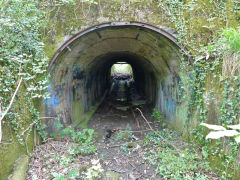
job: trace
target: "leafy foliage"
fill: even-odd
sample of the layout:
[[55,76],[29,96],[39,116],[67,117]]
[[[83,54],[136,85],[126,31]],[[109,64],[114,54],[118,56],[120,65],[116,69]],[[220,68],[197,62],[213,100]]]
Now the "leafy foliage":
[[[38,9],[38,2],[33,0],[12,0],[8,1],[0,1],[0,42],[1,40],[0,51],[0,100],[3,112],[5,110],[17,85],[18,80],[22,77],[24,85],[22,89],[21,93],[25,93],[24,100],[29,108],[29,112],[33,118],[34,126],[40,131],[42,128],[40,124],[39,115],[33,104],[33,99],[47,97],[45,91],[47,87],[47,79],[45,75],[48,63],[48,59],[44,56],[44,45],[41,41],[41,32],[44,22],[44,13]],[[24,130],[24,120],[26,116],[25,108],[16,109],[17,106],[13,106],[7,115],[6,120],[15,132],[20,142],[23,143],[22,134],[18,134],[20,129]],[[23,104],[22,102],[18,102],[21,107]],[[28,129],[31,131],[32,127]],[[46,134],[40,133],[44,136]]]
[[[221,98],[215,96],[217,94],[210,94],[215,98],[219,98],[219,116],[218,123],[225,127],[230,124],[237,124],[239,119],[240,109],[240,79],[239,74],[240,70],[239,55],[240,37],[239,26],[239,3],[236,1],[225,1],[221,0],[217,1],[166,0],[162,1],[158,0],[159,7],[170,23],[178,33],[178,41],[182,46],[188,48],[182,53],[189,55],[193,59],[191,67],[187,62],[182,63],[182,68],[186,70],[193,67],[190,74],[189,81],[190,92],[188,92],[188,120],[186,126],[190,126],[191,119],[197,113],[199,122],[207,122],[208,107],[206,101],[210,100],[206,93],[210,91],[206,89],[206,81],[209,76],[213,77],[214,81],[220,82],[220,88],[222,88]],[[1,109],[4,111],[9,103],[18,81],[22,77],[24,80],[24,85],[21,89],[21,93],[27,94],[23,97],[17,97],[24,99],[24,103],[18,101],[19,107],[15,104],[7,115],[6,120],[14,131],[20,142],[23,144],[23,136],[21,132],[28,129],[23,125],[27,114],[21,106],[28,107],[30,115],[33,124],[40,132],[44,138],[45,134],[42,129],[38,111],[34,106],[33,99],[48,97],[45,93],[47,81],[45,74],[48,62],[44,54],[44,45],[41,41],[41,30],[45,23],[46,14],[39,9],[50,6],[60,6],[64,4],[74,5],[76,1],[72,0],[45,1],[23,0],[13,0],[5,1],[1,0],[0,5],[0,94]],[[204,127],[197,127],[192,134],[197,142],[202,145],[204,154],[210,153],[221,157],[225,162],[226,169],[231,168],[229,164],[234,161],[234,158],[239,146],[230,141],[231,157],[224,155],[218,154],[219,149],[213,150],[205,148],[211,141],[205,140]],[[74,142],[81,144],[81,148],[87,151],[79,152],[78,147],[72,154],[95,152],[94,148],[91,144],[91,131],[80,132],[76,132],[69,130]],[[162,123],[162,116],[155,112],[155,118]],[[97,4],[97,0],[80,0],[83,2]],[[131,0],[131,2],[142,2],[138,0]],[[164,152],[160,157],[165,157]],[[148,140],[153,139],[150,135]],[[28,134],[32,128],[29,128]],[[226,24],[229,28],[225,28]]]
[[[166,179],[206,179],[210,178],[203,172],[207,172],[210,168],[208,164],[204,161],[200,163],[199,162],[200,157],[197,153],[193,151],[193,149],[186,148],[180,151],[180,156],[175,150],[171,148],[166,144],[165,144],[155,133],[151,132],[146,135],[145,140],[145,145],[150,145],[152,149],[144,154],[144,159],[149,162],[156,167],[155,171]],[[180,137],[175,132],[171,132],[170,136],[165,129],[163,132],[158,132],[169,141],[172,141],[178,137]]]
[[[239,3],[234,1],[193,1],[167,0],[165,1],[158,1],[161,8],[165,16],[172,24],[177,33],[178,41],[182,46],[188,48],[183,50],[184,55],[190,56],[192,60],[190,67],[188,61],[181,64],[183,71],[189,70],[190,73],[188,86],[183,89],[190,89],[186,91],[188,99],[188,118],[186,124],[187,127],[196,126],[191,124],[195,119],[196,114],[198,122],[208,122],[208,102],[214,102],[216,106],[216,112],[219,116],[218,123],[224,126],[231,124],[238,124],[240,112],[240,90],[239,86],[240,70],[239,51],[240,47],[239,42],[239,10]],[[234,159],[237,151],[235,147],[240,146],[229,139],[227,147],[232,150],[229,155],[219,153],[220,149],[225,149],[226,143],[220,140],[216,142],[216,148],[209,149],[213,141],[205,138],[206,130],[202,127],[198,126],[191,131],[191,139],[194,139],[196,143],[202,146],[203,152],[216,156],[223,160],[224,169],[220,170],[224,178],[232,176],[229,170],[230,167],[234,168]],[[216,83],[220,86],[213,87]],[[191,67],[194,69],[189,69]]]
[[155,119],[157,123],[161,124],[163,126],[161,127],[166,127],[167,124],[166,124],[164,116],[158,109],[154,108],[152,115]]
[[129,124],[126,126],[126,130],[124,131],[120,131],[115,134],[114,134],[113,138],[118,141],[130,139],[133,135],[131,131],[132,130],[130,125]]
[[93,143],[93,138],[94,130],[92,129],[84,129],[81,131],[76,132],[73,127],[69,127],[64,129],[63,130],[63,131],[66,135],[69,134],[74,142],[75,142],[74,146],[69,149],[69,153],[74,156],[79,155],[77,154],[86,155],[94,154],[97,150]]
[[206,127],[212,130],[213,130],[215,131],[211,131],[207,136],[206,139],[210,138],[211,139],[218,139],[222,137],[234,137],[236,142],[239,143],[240,143],[240,133],[238,132],[240,129],[240,124],[236,125],[228,125],[227,127],[233,130],[227,130],[225,127],[216,125],[212,125],[204,123],[201,123],[201,125]]
[[226,28],[228,29],[224,29],[222,33],[222,41],[225,46],[227,45],[228,46],[224,48],[226,49],[230,49],[232,52],[239,53],[240,53],[240,29],[230,28]]
[[91,160],[91,161],[93,165],[89,168],[88,169],[86,173],[85,172],[86,177],[86,179],[91,180],[92,180],[100,178],[103,171],[103,169],[99,161],[100,160],[96,160],[95,159]]

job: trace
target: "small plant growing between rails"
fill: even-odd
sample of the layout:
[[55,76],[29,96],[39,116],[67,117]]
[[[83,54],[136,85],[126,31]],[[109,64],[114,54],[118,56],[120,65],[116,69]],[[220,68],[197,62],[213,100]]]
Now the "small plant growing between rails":
[[73,148],[71,148],[67,151],[73,156],[75,156],[79,154],[83,155],[87,155],[94,154],[96,151],[97,153],[97,149],[94,145],[93,142],[93,138],[94,130],[92,129],[84,129],[81,131],[76,132],[73,127],[69,127],[64,129],[63,130],[64,136],[69,135],[75,144],[74,144]]
[[126,126],[126,130],[124,131],[120,131],[118,132],[113,136],[115,140],[119,141],[128,139],[132,137],[133,135],[131,131],[132,129],[129,124]]

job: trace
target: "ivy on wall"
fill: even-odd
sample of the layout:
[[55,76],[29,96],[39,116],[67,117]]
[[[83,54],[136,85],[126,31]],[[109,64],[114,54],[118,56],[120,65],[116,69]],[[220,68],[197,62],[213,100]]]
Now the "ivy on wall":
[[[22,78],[23,80],[20,93],[16,95],[15,101],[9,112],[6,115],[3,123],[7,123],[15,133],[20,143],[23,144],[23,138],[24,132],[28,133],[32,130],[32,126],[36,127],[39,131],[42,129],[39,117],[39,113],[34,106],[33,101],[35,99],[43,98],[47,96],[45,93],[47,86],[46,71],[48,64],[48,60],[44,54],[44,45],[41,41],[41,29],[44,24],[44,13],[38,9],[38,2],[33,0],[12,0],[8,1],[0,1],[0,73],[0,92],[1,112],[3,113],[6,109],[11,99],[19,80]],[[25,124],[26,119],[30,119],[32,121],[31,126],[26,129]],[[27,108],[29,112],[25,112]]]

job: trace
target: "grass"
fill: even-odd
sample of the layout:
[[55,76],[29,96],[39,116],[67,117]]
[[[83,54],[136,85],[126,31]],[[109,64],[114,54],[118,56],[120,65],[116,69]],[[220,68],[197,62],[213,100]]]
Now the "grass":
[[228,48],[235,53],[240,53],[240,29],[228,28],[224,30],[223,29],[222,36],[222,41],[227,47]]

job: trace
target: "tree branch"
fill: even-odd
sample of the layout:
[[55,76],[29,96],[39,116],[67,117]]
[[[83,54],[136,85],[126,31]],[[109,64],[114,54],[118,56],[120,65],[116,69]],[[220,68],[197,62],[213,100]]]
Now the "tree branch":
[[181,154],[178,148],[174,145],[169,142],[167,141],[169,140],[167,140],[154,130],[148,121],[145,117],[142,112],[139,108],[136,108],[136,110],[138,110],[143,118],[145,120],[149,127],[151,131],[162,139],[163,141],[174,149],[176,150],[176,151],[179,155],[180,157],[181,155]]
[[[0,118],[0,142],[1,144],[2,136],[2,128],[1,123],[4,118],[10,109],[12,105],[16,95],[22,82],[22,77],[21,77],[19,82],[18,83],[17,87],[13,95],[9,104],[7,108],[3,114]],[[1,111],[1,107],[0,109]]]

